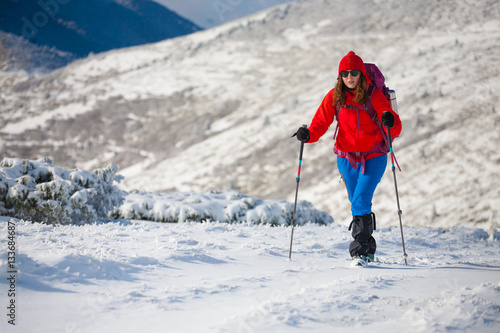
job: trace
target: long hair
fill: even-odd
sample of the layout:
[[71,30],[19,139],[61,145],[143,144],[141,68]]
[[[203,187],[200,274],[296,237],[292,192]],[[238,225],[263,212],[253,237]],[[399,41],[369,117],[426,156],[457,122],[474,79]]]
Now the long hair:
[[[346,100],[345,85],[342,78],[339,76],[337,80],[337,83],[335,87],[333,99],[332,104],[333,108],[338,106],[341,107],[346,104]],[[367,83],[364,74],[360,73],[361,77],[355,89],[356,93],[355,100],[354,98],[354,103],[359,104],[365,104],[367,99],[366,93],[367,87]]]

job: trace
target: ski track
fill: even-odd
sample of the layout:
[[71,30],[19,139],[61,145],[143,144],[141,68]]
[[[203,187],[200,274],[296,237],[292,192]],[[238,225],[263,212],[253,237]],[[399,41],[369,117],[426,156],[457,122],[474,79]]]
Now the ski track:
[[[490,235],[479,229],[456,228],[446,229],[405,227],[406,250],[409,256],[407,268],[403,265],[400,228],[382,228],[374,233],[379,247],[377,261],[365,268],[351,268],[347,250],[351,237],[344,226],[333,224],[326,226],[309,224],[295,228],[292,262],[288,260],[290,228],[243,224],[193,223],[166,224],[142,221],[126,221],[80,226],[50,226],[19,221],[16,225],[16,263],[18,267],[17,324],[13,328],[3,317],[0,323],[1,332],[136,332],[140,330],[159,332],[346,332],[357,328],[368,329],[372,332],[441,332],[445,331],[498,332],[500,328],[500,246],[498,233]],[[0,224],[1,236],[1,304],[6,306],[7,224],[5,219]]]

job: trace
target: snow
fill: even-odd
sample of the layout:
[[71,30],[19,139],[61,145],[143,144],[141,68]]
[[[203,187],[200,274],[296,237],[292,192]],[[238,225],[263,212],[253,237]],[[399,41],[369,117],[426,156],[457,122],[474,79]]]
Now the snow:
[[[205,223],[159,223],[135,220],[76,226],[52,226],[13,220],[16,229],[17,305],[16,327],[8,325],[4,316],[0,322],[1,332],[138,332],[280,332],[348,332],[364,328],[372,332],[497,332],[500,328],[500,233],[489,235],[481,229],[456,228],[446,229],[406,227],[404,231],[409,258],[407,267],[401,263],[402,252],[399,228],[382,228],[374,232],[378,243],[378,261],[366,268],[351,268],[347,250],[351,237],[344,226],[309,224],[295,227],[292,261],[287,260],[291,227],[247,224]],[[6,241],[9,218],[2,218],[0,224],[2,244],[0,255],[1,296],[2,304],[6,305]]]
[[69,170],[53,166],[50,158],[46,157],[38,160],[25,160],[18,158],[5,158],[0,163],[0,213],[37,222],[60,224],[80,224],[91,223],[100,218],[115,217],[129,219],[142,219],[161,222],[208,221],[236,223],[244,222],[260,224],[285,225],[311,223],[328,224],[334,221],[327,213],[315,209],[311,203],[306,201],[298,201],[296,206],[284,200],[261,200],[244,194],[235,190],[227,190],[223,191],[211,190],[204,193],[189,192],[182,193],[126,192],[119,190],[117,186],[124,177],[116,174],[119,170],[116,165],[110,163],[107,167],[89,172],[81,169]]
[[15,123],[11,123],[6,126],[2,129],[2,132],[8,134],[14,134],[25,131],[35,129],[46,122],[51,119],[69,119],[78,115],[78,114],[85,113],[92,109],[92,105],[73,105],[70,107],[64,106],[44,113],[37,116],[31,118],[27,118]]
[[[219,191],[212,190],[205,193],[186,192],[178,193],[133,192],[127,195],[124,202],[117,210],[117,215],[126,219],[145,219],[150,221],[165,222],[211,221],[237,223],[244,222],[251,224],[292,225],[294,205],[284,200],[262,200],[245,195],[238,191],[233,190]],[[295,224],[313,223],[324,224],[332,224],[333,220],[327,213],[316,210],[309,201],[300,201],[297,203]]]

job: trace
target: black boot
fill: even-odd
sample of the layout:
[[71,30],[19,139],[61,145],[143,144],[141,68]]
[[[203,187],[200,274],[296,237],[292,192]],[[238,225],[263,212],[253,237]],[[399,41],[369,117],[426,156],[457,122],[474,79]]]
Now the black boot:
[[349,251],[352,257],[364,257],[370,260],[374,260],[374,255],[376,251],[376,242],[372,235],[372,234],[376,227],[376,221],[374,213],[370,213],[362,216],[354,216],[349,228],[350,231],[352,228],[352,236],[355,240],[350,244]]

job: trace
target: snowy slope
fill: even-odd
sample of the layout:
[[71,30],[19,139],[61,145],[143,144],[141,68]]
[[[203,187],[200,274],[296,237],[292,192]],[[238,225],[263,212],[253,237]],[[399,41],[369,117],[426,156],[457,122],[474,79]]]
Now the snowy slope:
[[[47,155],[60,165],[90,169],[113,162],[123,170],[126,188],[151,191],[199,191],[233,189],[261,198],[293,200],[299,142],[289,138],[300,124],[309,122],[325,94],[333,86],[339,59],[352,48],[368,62],[377,62],[386,75],[388,84],[397,91],[404,132],[394,147],[403,172],[398,174],[404,222],[409,225],[447,226],[451,225],[476,226],[488,229],[498,228],[500,195],[498,90],[499,86],[500,4],[496,1],[386,1],[360,0],[348,2],[311,0],[290,3],[242,20],[174,40],[92,56],[51,74],[15,84],[2,78],[2,155],[35,159]],[[339,184],[332,148],[333,128],[317,144],[305,146],[300,198],[310,201],[318,208],[329,212],[337,222],[347,224],[351,219],[343,185]],[[387,172],[376,194],[374,209],[382,226],[398,224],[391,172]]]
[[[496,332],[500,330],[499,234],[490,240],[484,231],[462,228],[444,229],[422,228],[406,228],[409,263],[407,267],[400,263],[402,254],[398,228],[383,228],[375,232],[379,245],[380,261],[367,268],[351,268],[346,249],[349,242],[348,231],[335,223],[329,226],[307,225],[296,228],[292,261],[288,261],[288,251],[290,228],[210,223],[188,223],[168,224],[138,221],[94,225],[55,227],[16,221],[15,225],[17,250],[16,259],[17,276],[16,289],[17,318],[15,327],[8,324],[5,315],[0,321],[0,331],[5,332],[79,332],[84,333],[117,332],[349,332],[362,330],[375,333],[400,332]],[[0,302],[7,305],[6,250],[7,220],[0,222],[1,247],[0,256]]]
[[75,60],[76,56],[70,53],[59,51],[52,47],[44,46],[39,46],[29,42],[21,37],[0,31],[0,52],[3,56],[0,56],[0,69],[9,73],[18,72],[34,73],[33,72],[45,73],[64,66],[70,62]]

